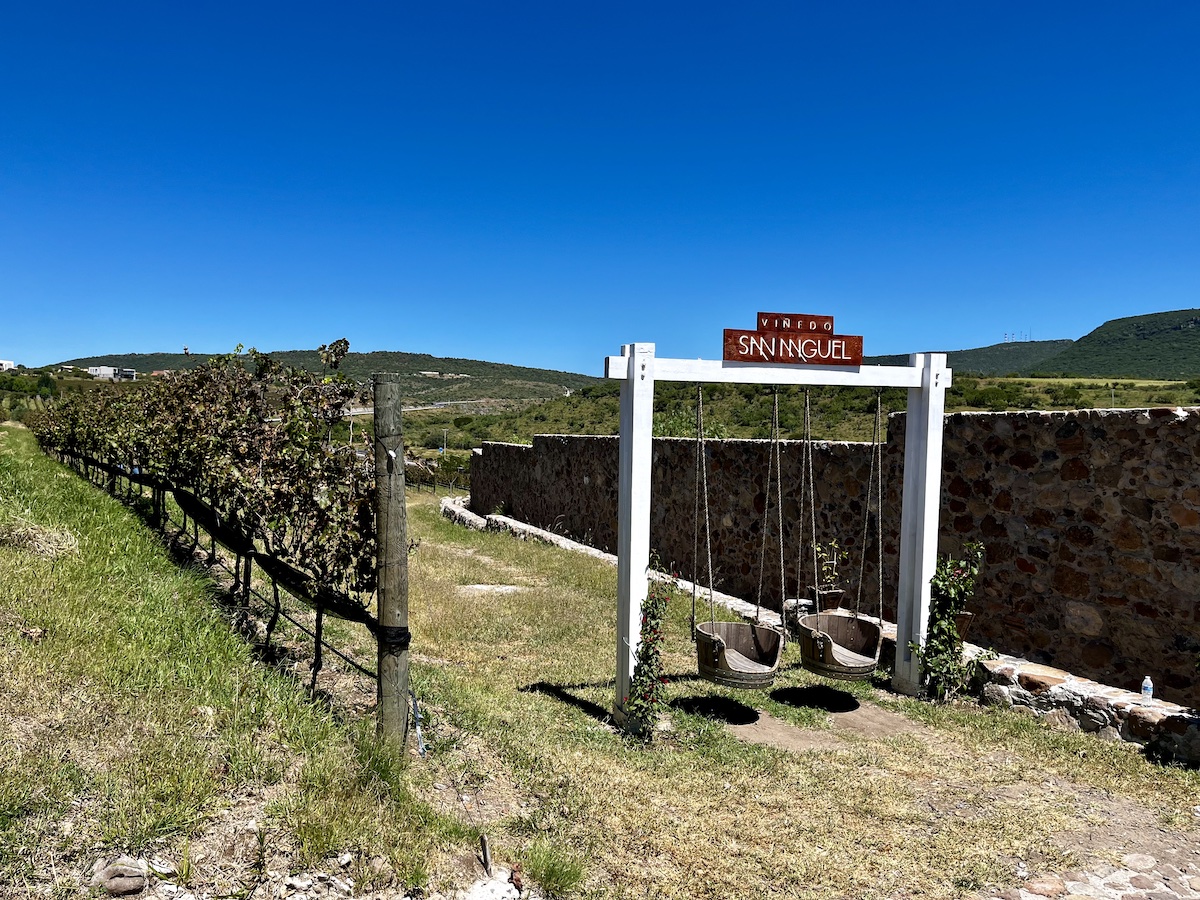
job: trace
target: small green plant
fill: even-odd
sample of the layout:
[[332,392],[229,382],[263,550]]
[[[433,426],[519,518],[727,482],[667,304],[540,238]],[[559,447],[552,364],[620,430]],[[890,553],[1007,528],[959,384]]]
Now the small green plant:
[[818,570],[818,591],[837,590],[840,586],[840,569],[848,560],[848,555],[841,547],[836,538],[831,541],[817,544],[816,551]]
[[628,695],[624,699],[623,707],[630,724],[629,730],[649,741],[660,709],[665,699],[665,678],[662,660],[663,622],[669,600],[669,590],[665,583],[655,580],[650,580],[647,596],[643,603],[639,643]]
[[963,660],[963,642],[958,630],[957,618],[974,592],[983,559],[984,547],[981,543],[971,542],[963,546],[961,559],[947,557],[940,560],[930,582],[931,590],[929,623],[924,648],[911,645],[921,662],[926,689],[930,697],[939,702],[946,702],[965,689],[970,677],[970,668]]
[[525,871],[549,897],[560,897],[574,891],[583,880],[584,870],[583,863],[576,857],[559,846],[545,839],[539,839],[532,844],[527,853],[525,863]]

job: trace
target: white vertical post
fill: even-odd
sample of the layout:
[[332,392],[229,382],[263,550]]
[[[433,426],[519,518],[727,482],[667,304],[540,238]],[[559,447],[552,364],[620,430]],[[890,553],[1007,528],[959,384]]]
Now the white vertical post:
[[912,644],[923,646],[928,624],[931,580],[936,566],[941,495],[941,475],[945,392],[951,381],[951,371],[946,369],[946,354],[911,354],[910,364],[923,370],[921,386],[909,389],[906,424],[903,497],[901,519],[896,658],[893,688],[914,696],[920,689],[921,673],[919,660],[910,648]]
[[655,345],[651,343],[636,343],[622,347],[622,356],[627,368],[620,395],[619,490],[618,517],[618,605],[614,717],[620,725],[625,720],[624,701],[628,694],[640,633],[642,606],[646,596],[650,548],[650,524]]

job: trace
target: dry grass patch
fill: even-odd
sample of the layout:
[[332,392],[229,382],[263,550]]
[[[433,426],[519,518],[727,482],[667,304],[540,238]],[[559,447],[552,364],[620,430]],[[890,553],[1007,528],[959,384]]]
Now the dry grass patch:
[[[454,669],[418,667],[413,680],[457,728],[473,732],[494,748],[528,798],[525,817],[495,825],[501,850],[518,858],[546,839],[588,861],[579,893],[595,897],[654,896],[957,897],[1016,879],[1019,864],[1057,871],[1084,860],[1067,836],[1088,820],[1094,790],[1113,791],[1151,820],[1153,807],[1189,812],[1196,774],[1152,766],[1131,749],[1052,732],[1018,716],[968,706],[934,708],[863,685],[845,686],[861,720],[876,722],[875,730],[839,725],[839,715],[788,701],[812,695],[819,681],[800,671],[792,647],[775,691],[742,695],[696,681],[694,652],[688,638],[688,597],[673,602],[667,625],[666,667],[672,675],[670,726],[648,750],[628,743],[603,723],[612,702],[616,572],[601,563],[505,536],[469,533],[441,521],[430,503],[410,506],[410,528],[422,536],[422,549],[412,571],[414,632],[433,655],[458,662]],[[797,752],[742,743],[719,713],[731,710],[820,736],[814,749]],[[463,586],[492,583],[520,585],[520,592],[469,591]]]

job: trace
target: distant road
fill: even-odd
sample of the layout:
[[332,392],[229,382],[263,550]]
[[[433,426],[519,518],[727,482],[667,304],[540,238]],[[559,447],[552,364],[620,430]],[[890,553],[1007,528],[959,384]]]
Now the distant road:
[[[401,412],[406,412],[441,408],[449,406],[477,403],[492,403],[497,402],[493,399],[478,399],[474,400],[444,401],[434,403],[430,405],[413,407],[403,407]],[[351,407],[347,415],[354,416],[373,415],[373,407]]]

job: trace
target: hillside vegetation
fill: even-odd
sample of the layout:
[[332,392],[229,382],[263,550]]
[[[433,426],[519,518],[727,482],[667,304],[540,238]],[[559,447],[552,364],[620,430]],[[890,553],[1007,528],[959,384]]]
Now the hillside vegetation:
[[[1125,408],[1196,404],[1200,396],[1200,308],[1111,320],[1079,340],[1009,342],[946,354],[956,379],[947,399],[947,410]],[[353,379],[366,380],[377,371],[404,373],[402,387],[408,408],[450,405],[406,414],[407,443],[416,448],[469,450],[484,441],[528,442],[538,433],[617,434],[619,384],[585,375],[425,354],[382,352],[347,354],[339,369]],[[769,434],[769,391],[751,386],[712,386],[707,393],[709,431],[716,436],[762,438]],[[867,390],[815,389],[813,435],[827,439],[866,439],[870,436],[875,393]],[[694,386],[662,384],[656,388],[656,433],[686,437],[694,433]],[[98,356],[66,361],[75,366],[108,365],[132,367],[140,372],[196,367],[209,356],[156,353]],[[792,388],[783,392],[781,413],[786,437],[801,434],[802,392]],[[320,372],[324,367],[317,349],[272,353],[280,363]],[[903,391],[885,391],[884,414],[904,409],[906,398]],[[867,357],[871,365],[906,365],[905,356]],[[92,388],[93,382],[62,382],[64,391]],[[468,464],[460,457],[454,466]]]
[[[1200,377],[1200,309],[1188,309],[1110,320],[1077,341],[1067,339],[1000,343],[972,349],[947,351],[948,364],[957,374],[985,377],[1010,376],[1041,376],[1170,380],[1185,380]],[[408,376],[404,384],[405,395],[423,403],[499,400],[522,401],[554,398],[601,383],[601,379],[587,375],[457,358],[444,358],[418,353],[379,351],[368,353],[347,353],[339,369],[349,377],[363,382],[376,372],[397,372]],[[130,353],[78,358],[59,364],[83,367],[102,365],[129,367],[142,373],[193,368],[210,358],[206,353]],[[270,355],[284,365],[321,372],[324,366],[318,350],[275,351]],[[907,355],[866,356],[868,365],[907,365]]]
[[[1186,309],[1110,320],[1077,341],[1063,340],[1003,343],[980,348],[947,352],[948,364],[958,373],[986,376],[1010,375],[1173,380],[1193,379],[1200,375],[1200,309]],[[887,365],[907,365],[906,355],[867,357],[868,364]]]
[[[366,381],[377,372],[399,373],[406,376],[402,382],[404,395],[425,403],[474,400],[520,400],[556,397],[597,382],[598,378],[579,374],[458,358],[444,358],[415,353],[378,351],[369,353],[347,353],[338,369],[353,380]],[[215,354],[152,353],[146,354],[132,353],[88,357],[64,361],[60,364],[84,368],[103,365],[135,368],[139,373],[196,368]],[[320,373],[325,368],[318,350],[273,351],[270,356],[283,365]]]
[[[571,395],[541,402],[501,414],[472,414],[459,407],[411,412],[405,415],[406,441],[413,447],[440,448],[444,440],[448,449],[467,450],[486,440],[529,444],[534,434],[617,434],[619,430],[619,382],[607,381]],[[1189,382],[1020,378],[985,378],[956,374],[947,398],[947,411],[1060,410],[1082,408],[1133,408],[1194,405],[1200,402],[1200,379]],[[710,385],[704,388],[706,435],[721,438],[768,438],[770,432],[771,388],[751,385]],[[858,388],[813,388],[811,394],[814,438],[834,440],[868,440],[871,435],[876,391]],[[689,437],[695,436],[695,385],[664,383],[656,386],[654,423],[655,435]],[[783,387],[780,393],[780,421],[785,440],[803,436],[803,390]],[[883,415],[906,409],[907,396],[904,390],[890,389],[882,393]]]
[[1165,379],[1188,379],[1200,376],[1200,309],[1188,309],[1124,318],[1108,321],[1061,352],[1024,371],[1078,376]]
[[[1071,346],[1074,342],[1067,339],[1057,340],[1017,342],[1005,342],[975,349],[947,351],[947,363],[955,372],[986,376],[1000,376],[1035,371],[1046,360],[1055,356]],[[905,354],[869,357],[864,361],[873,365],[908,365],[908,358]]]

